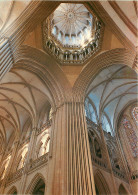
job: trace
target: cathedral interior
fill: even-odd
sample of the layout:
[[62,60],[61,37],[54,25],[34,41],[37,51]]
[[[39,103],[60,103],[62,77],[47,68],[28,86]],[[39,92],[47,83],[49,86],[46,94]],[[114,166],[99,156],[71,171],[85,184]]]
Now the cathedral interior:
[[138,123],[138,104],[137,99],[138,91],[137,84],[138,60],[137,55],[138,41],[137,36],[138,12],[137,1],[73,1],[35,1],[31,0],[17,1],[11,0],[7,1],[1,0],[0,5],[0,194],[23,195],[112,195],[136,195],[138,191],[137,181],[138,177],[137,163],[138,151],[137,145],[138,141],[137,131]]

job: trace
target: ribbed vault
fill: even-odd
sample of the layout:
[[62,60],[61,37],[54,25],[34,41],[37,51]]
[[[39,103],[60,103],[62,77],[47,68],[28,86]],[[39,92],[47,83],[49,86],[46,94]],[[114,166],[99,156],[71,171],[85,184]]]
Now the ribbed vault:
[[0,90],[0,125],[1,133],[7,144],[10,138],[10,137],[13,133],[19,136],[19,135],[22,131],[23,127],[25,123],[28,119],[30,117],[33,124],[34,124],[38,114],[41,110],[44,104],[45,106],[46,102],[48,102],[51,97],[46,87],[38,77],[34,74],[28,71],[24,70],[16,69],[12,69],[4,78],[1,83]]
[[103,127],[107,132],[111,132],[112,136],[114,134],[114,130],[116,122],[118,115],[122,110],[124,106],[128,104],[128,103],[136,100],[137,98],[138,85],[137,80],[137,75],[131,68],[121,65],[117,64],[111,66],[104,69],[97,75],[95,77],[92,81],[87,90],[86,100],[86,104],[91,104],[92,106],[91,110],[92,112],[91,120],[96,120],[92,122],[100,123],[102,123]]
[[[12,137],[19,137],[24,128],[25,124],[31,119],[32,127],[37,127],[39,123],[39,118],[41,114],[42,109],[47,107],[49,110],[49,104],[56,110],[56,106],[60,105],[64,98],[63,88],[67,88],[67,86],[70,86],[58,65],[48,57],[48,55],[36,49],[27,46],[23,46],[17,51],[18,55],[16,55],[14,67],[5,75],[1,81],[0,88],[0,139],[4,150],[4,143],[8,143]],[[52,73],[52,63],[55,68]],[[56,80],[60,77],[59,82]],[[59,71],[58,77],[56,75]]]
[[112,65],[117,64],[125,65],[131,67],[133,66],[134,61],[135,57],[135,53],[128,51],[130,50],[117,48],[112,50],[103,52],[98,55],[91,60],[83,69],[76,81],[73,87],[74,94],[81,94],[81,98],[84,99],[87,93],[87,90],[93,79],[102,69]]
[[[8,43],[3,50],[3,63],[6,69],[8,65],[7,60],[11,57],[10,72],[5,71],[4,76],[0,82],[0,155],[4,151],[8,150],[9,143],[15,143],[15,147],[13,151],[13,158],[16,154],[16,150],[18,146],[18,138],[25,133],[24,129],[35,130],[43,124],[40,120],[46,118],[44,114],[49,106],[52,106],[55,116],[55,125],[51,149],[50,156],[55,158],[49,158],[49,171],[49,184],[48,189],[51,194],[65,194],[69,190],[77,193],[92,194],[92,184],[93,180],[91,174],[92,170],[88,143],[87,128],[84,113],[84,102],[86,97],[94,106],[97,122],[102,123],[102,114],[105,115],[112,131],[114,134],[115,125],[118,117],[125,105],[136,99],[137,95],[136,73],[131,69],[134,63],[136,44],[135,33],[136,29],[134,25],[124,25],[123,16],[119,17],[121,22],[116,23],[117,16],[123,12],[118,13],[115,4],[108,6],[109,2],[102,3],[93,1],[84,3],[86,7],[95,11],[95,12],[103,22],[116,36],[121,42],[125,48],[107,51],[103,51],[96,56],[84,66],[72,89],[72,87],[58,63],[44,52],[42,47],[40,50],[29,46],[22,45],[27,36],[51,14],[61,2],[43,1],[28,1],[28,3],[23,2],[22,4],[13,1],[7,2],[8,10],[4,12],[0,10],[0,27],[2,39]],[[34,143],[34,134],[32,134],[32,138],[29,157],[31,160]],[[116,13],[114,18],[108,13],[111,6]],[[33,188],[40,177],[36,176],[33,181]],[[128,24],[135,22],[135,18],[134,21],[127,20]],[[7,182],[6,178],[3,183],[5,188]],[[6,56],[7,50],[9,51],[9,57]],[[129,28],[124,32],[125,27]],[[10,174],[9,170],[6,177]],[[25,187],[25,178],[23,182]],[[17,9],[22,6],[21,10]],[[70,188],[67,191],[67,186]],[[76,190],[74,187],[76,184]],[[124,49],[127,48],[131,50]]]

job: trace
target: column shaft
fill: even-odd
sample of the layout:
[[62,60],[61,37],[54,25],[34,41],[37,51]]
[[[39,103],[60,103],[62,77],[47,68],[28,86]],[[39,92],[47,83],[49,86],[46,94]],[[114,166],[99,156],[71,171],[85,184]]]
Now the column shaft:
[[88,135],[84,109],[84,103],[72,101],[73,102],[68,102],[63,105],[59,108],[57,110],[55,117],[55,128],[53,134],[53,142],[52,140],[53,148],[52,156],[49,160],[47,192],[47,195],[86,195],[90,195],[95,194],[95,189],[93,175],[92,165],[89,144]]

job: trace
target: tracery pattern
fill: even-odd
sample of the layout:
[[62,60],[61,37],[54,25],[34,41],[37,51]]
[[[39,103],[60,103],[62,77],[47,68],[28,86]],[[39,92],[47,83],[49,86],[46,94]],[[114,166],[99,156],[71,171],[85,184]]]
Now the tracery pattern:
[[38,158],[43,155],[49,152],[49,150],[50,138],[49,137],[45,140],[41,141],[40,145],[37,156]]
[[134,120],[135,120],[136,124],[138,124],[138,107],[134,107],[132,111],[132,115]]
[[124,115],[122,122],[125,129],[125,131],[129,141],[133,154],[134,157],[138,156],[138,152],[137,145],[138,140],[136,135],[135,130],[132,124],[129,119],[125,116]]

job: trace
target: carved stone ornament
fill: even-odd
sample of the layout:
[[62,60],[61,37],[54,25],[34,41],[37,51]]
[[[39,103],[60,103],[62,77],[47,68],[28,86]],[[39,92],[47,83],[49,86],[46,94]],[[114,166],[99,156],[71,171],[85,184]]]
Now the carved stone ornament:
[[100,44],[102,36],[103,26],[102,22],[90,11],[82,4],[61,3],[55,11],[44,21],[42,26],[43,30],[43,45],[45,50],[50,54],[51,54],[63,64],[74,63],[79,64],[84,62],[90,57],[97,52],[100,48]]

